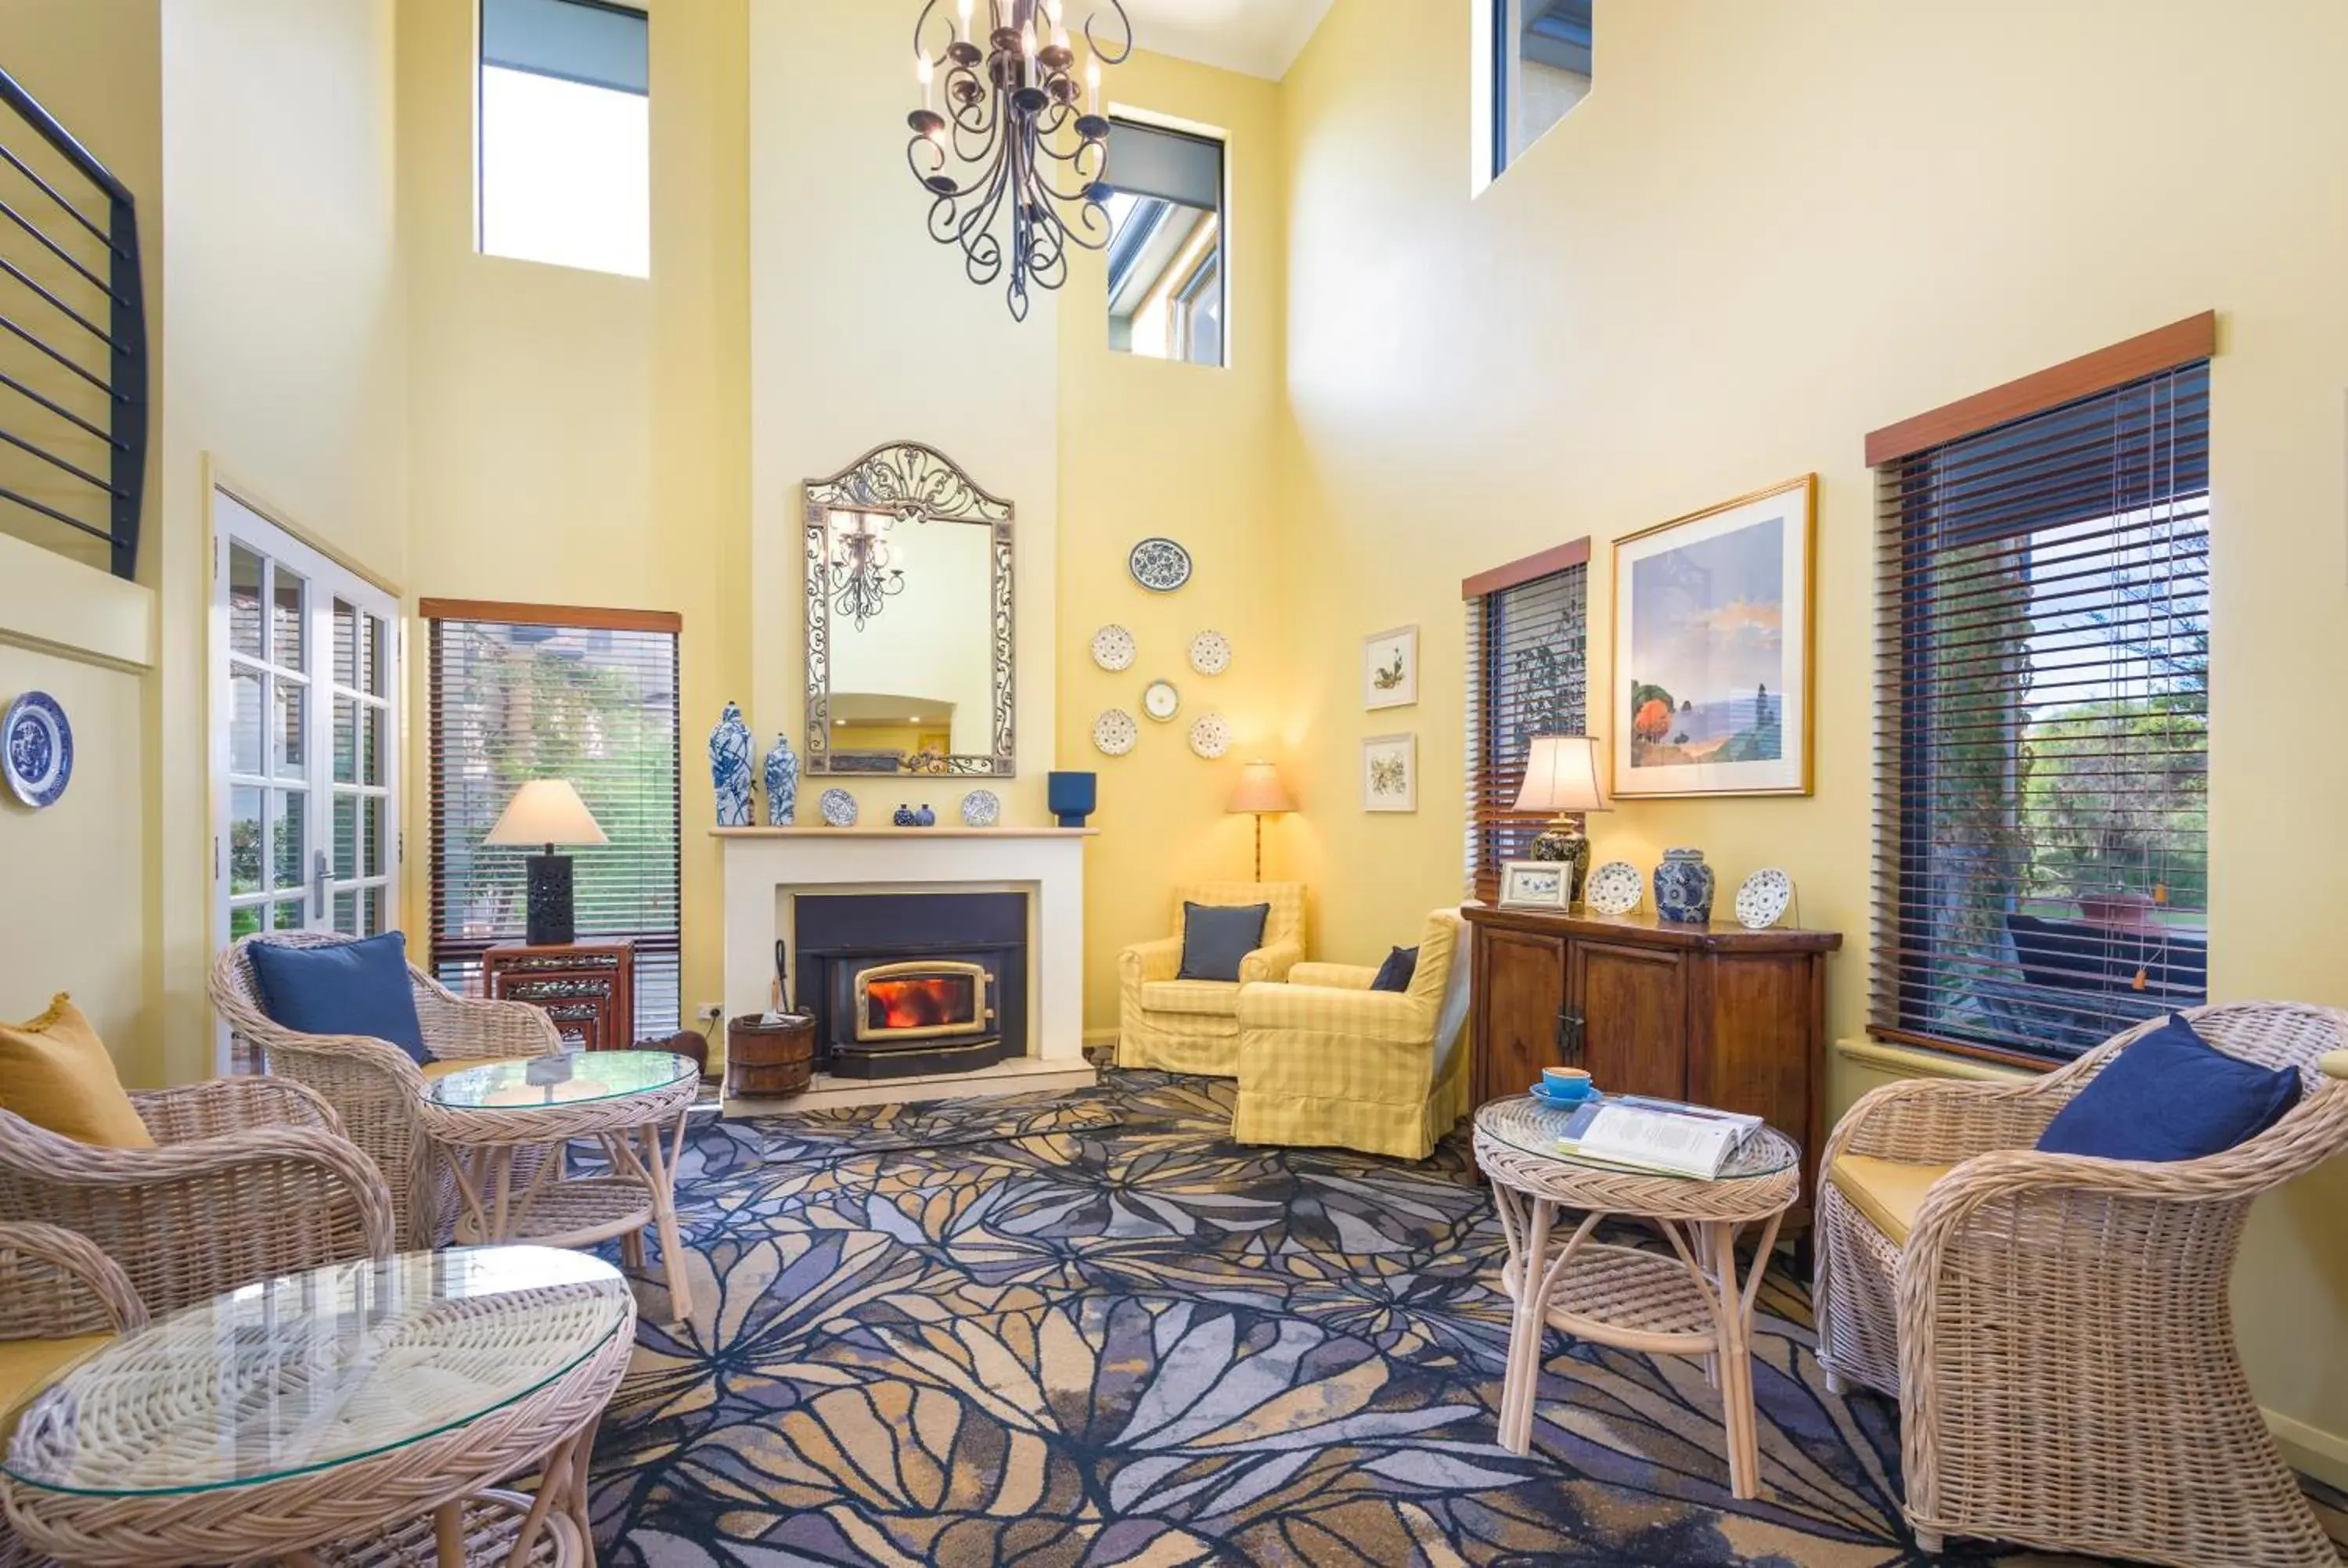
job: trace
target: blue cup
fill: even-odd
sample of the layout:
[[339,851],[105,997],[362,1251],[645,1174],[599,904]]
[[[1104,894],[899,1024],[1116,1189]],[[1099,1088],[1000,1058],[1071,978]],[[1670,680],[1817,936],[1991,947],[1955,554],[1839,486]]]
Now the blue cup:
[[1588,1099],[1595,1092],[1595,1087],[1586,1070],[1573,1068],[1553,1067],[1543,1070],[1541,1090],[1544,1096],[1553,1101],[1570,1103]]

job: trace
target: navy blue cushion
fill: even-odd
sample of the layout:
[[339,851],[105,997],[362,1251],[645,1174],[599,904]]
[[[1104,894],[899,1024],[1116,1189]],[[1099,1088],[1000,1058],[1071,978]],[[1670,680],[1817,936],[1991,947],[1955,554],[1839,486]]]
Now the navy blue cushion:
[[2301,1091],[2300,1076],[2291,1069],[2269,1070],[2228,1055],[2204,1041],[2182,1017],[2172,1015],[2169,1022],[2127,1047],[2056,1114],[2036,1145],[2040,1151],[2142,1161],[2189,1160],[2222,1152],[2265,1132],[2293,1107]]
[[360,1036],[387,1040],[421,1064],[432,1060],[426,1048],[410,984],[403,934],[393,932],[361,940],[311,947],[291,947],[263,941],[248,946],[261,1007],[273,1020],[303,1033]]
[[1415,973],[1419,949],[1415,947],[1409,948],[1396,948],[1392,949],[1373,980],[1370,989],[1377,991],[1404,992],[1408,989]]
[[1243,957],[1262,946],[1262,932],[1271,910],[1268,903],[1236,907],[1184,903],[1183,950],[1178,979],[1237,982]]

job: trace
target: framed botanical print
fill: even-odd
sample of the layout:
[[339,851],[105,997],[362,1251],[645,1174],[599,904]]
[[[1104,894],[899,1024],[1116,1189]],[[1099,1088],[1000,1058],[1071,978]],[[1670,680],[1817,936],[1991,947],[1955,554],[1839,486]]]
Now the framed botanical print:
[[1612,794],[1620,798],[1810,793],[1812,785],[1811,732],[1816,476],[1809,476],[1616,540],[1613,553]]
[[1363,743],[1363,774],[1364,810],[1375,813],[1411,813],[1416,810],[1416,734],[1399,734],[1366,739]]
[[1364,702],[1365,712],[1414,705],[1418,700],[1418,628],[1414,625],[1372,635],[1364,641]]
[[1498,901],[1504,907],[1545,907],[1563,910],[1570,907],[1572,866],[1565,861],[1509,861],[1503,863]]

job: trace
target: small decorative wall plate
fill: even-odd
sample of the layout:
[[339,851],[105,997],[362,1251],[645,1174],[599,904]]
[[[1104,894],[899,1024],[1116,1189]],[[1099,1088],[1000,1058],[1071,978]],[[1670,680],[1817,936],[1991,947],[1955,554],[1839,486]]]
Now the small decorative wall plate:
[[1124,627],[1113,624],[1104,626],[1096,632],[1092,641],[1092,658],[1101,670],[1115,672],[1126,671],[1133,664],[1137,652],[1137,642],[1132,633]]
[[1216,676],[1224,672],[1230,666],[1232,657],[1231,646],[1225,635],[1217,630],[1208,630],[1200,632],[1190,641],[1189,657],[1192,669],[1202,675]]
[[1228,721],[1219,714],[1210,712],[1200,716],[1191,727],[1189,733],[1189,746],[1198,756],[1210,760],[1218,759],[1226,754],[1231,743],[1231,734]]
[[1171,539],[1153,536],[1136,544],[1128,557],[1128,569],[1138,584],[1155,592],[1170,593],[1183,587],[1192,576],[1192,559],[1185,548]]
[[1143,694],[1143,705],[1146,714],[1154,721],[1164,723],[1175,717],[1180,707],[1179,692],[1171,682],[1161,680],[1151,682]]
[[1735,913],[1741,926],[1755,930],[1769,928],[1784,917],[1791,903],[1794,889],[1789,876],[1781,869],[1766,868],[1754,872],[1739,887],[1735,902]]
[[15,698],[0,719],[0,767],[12,792],[27,805],[46,809],[62,797],[70,781],[75,759],[71,727],[60,705],[46,692],[29,692]]
[[961,815],[965,827],[984,828],[995,826],[1000,819],[1001,804],[999,797],[993,792],[985,789],[973,789],[963,797],[961,806]]
[[1637,907],[1643,895],[1644,879],[1637,867],[1629,862],[1617,860],[1599,866],[1590,876],[1585,885],[1583,897],[1586,906],[1601,914],[1617,916],[1628,913]]
[[1138,740],[1138,724],[1132,715],[1121,710],[1109,709],[1098,715],[1094,723],[1092,735],[1097,749],[1106,755],[1121,756],[1130,753]]
[[826,825],[837,828],[853,827],[857,823],[859,813],[856,798],[845,789],[836,787],[825,790],[819,799],[820,813]]

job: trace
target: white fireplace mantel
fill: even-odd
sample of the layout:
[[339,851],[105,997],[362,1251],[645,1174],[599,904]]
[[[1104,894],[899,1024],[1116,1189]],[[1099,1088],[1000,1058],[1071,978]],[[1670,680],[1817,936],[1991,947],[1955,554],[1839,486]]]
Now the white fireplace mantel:
[[819,1080],[815,1089],[790,1105],[816,1106],[1055,1087],[1061,1076],[1083,1072],[1084,842],[1096,829],[830,827],[712,829],[721,846],[725,893],[724,995],[727,1018],[767,1009],[776,941],[791,938],[793,900],[801,893],[866,891],[1021,891],[1028,894],[1029,1034],[1025,1056],[958,1079],[880,1081]]

